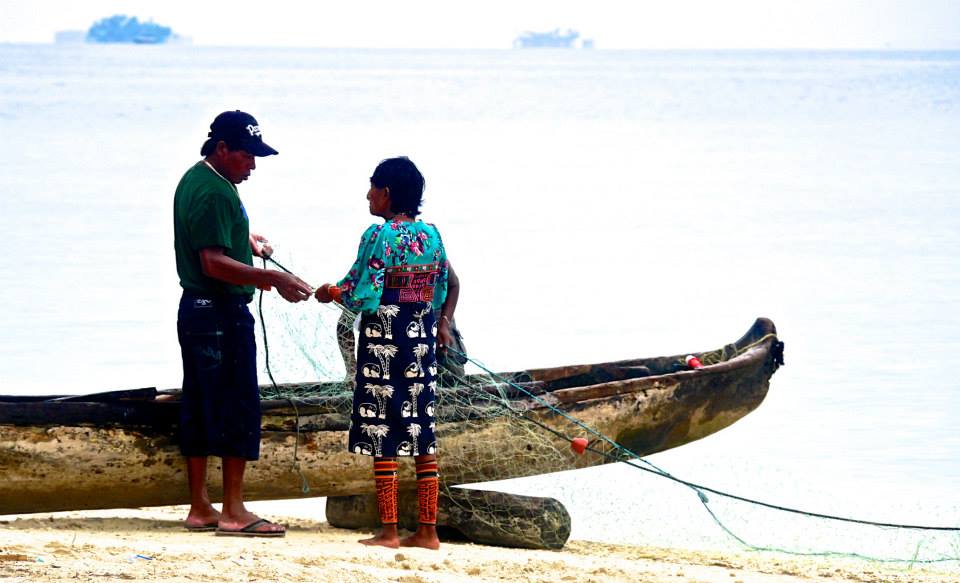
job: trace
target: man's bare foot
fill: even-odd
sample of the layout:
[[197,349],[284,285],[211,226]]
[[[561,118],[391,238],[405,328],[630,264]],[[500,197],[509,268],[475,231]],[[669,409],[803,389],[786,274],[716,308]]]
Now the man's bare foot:
[[427,526],[421,525],[415,533],[405,538],[400,541],[400,546],[409,547],[416,547],[425,548],[433,550],[438,550],[440,546],[440,542],[436,532],[436,526]]
[[358,541],[362,544],[370,546],[381,546],[389,548],[398,548],[400,543],[398,532],[398,528],[396,524],[383,525],[381,532],[373,537],[366,539],[362,539]]
[[218,528],[220,531],[233,532],[245,531],[250,534],[265,533],[282,533],[286,532],[286,527],[282,525],[263,520],[252,512],[244,511],[235,515],[231,515],[221,514],[219,519]]
[[189,530],[212,530],[216,528],[222,514],[209,504],[197,506],[192,506],[185,521],[185,527]]

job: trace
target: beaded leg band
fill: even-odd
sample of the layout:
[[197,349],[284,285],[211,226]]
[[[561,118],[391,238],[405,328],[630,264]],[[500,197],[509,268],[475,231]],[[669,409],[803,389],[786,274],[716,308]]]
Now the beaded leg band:
[[436,525],[437,521],[438,495],[438,465],[436,461],[417,463],[416,466],[419,519],[420,525]]
[[398,524],[398,463],[396,458],[374,458],[374,474],[379,516],[383,525]]

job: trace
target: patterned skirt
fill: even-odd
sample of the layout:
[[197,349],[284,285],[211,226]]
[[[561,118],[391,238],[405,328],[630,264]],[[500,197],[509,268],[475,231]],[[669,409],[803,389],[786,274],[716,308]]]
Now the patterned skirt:
[[432,309],[433,285],[422,285],[412,294],[409,286],[397,286],[398,280],[388,271],[381,303],[376,313],[361,315],[357,352],[357,369],[349,438],[349,450],[354,453],[379,457],[414,456],[436,453],[435,418],[437,379],[436,344],[437,325]]

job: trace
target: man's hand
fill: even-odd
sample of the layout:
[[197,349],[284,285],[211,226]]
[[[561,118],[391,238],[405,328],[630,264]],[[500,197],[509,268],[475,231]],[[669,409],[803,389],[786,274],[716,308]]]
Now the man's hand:
[[253,255],[257,257],[268,258],[273,254],[273,248],[268,243],[268,239],[256,233],[250,233],[249,241]]
[[289,302],[294,303],[306,300],[311,296],[312,291],[311,287],[299,278],[293,275],[282,272],[274,272],[277,279],[274,284],[279,294]]

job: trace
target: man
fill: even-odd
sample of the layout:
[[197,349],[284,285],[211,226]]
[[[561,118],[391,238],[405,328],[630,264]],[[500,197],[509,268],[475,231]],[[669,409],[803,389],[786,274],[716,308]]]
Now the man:
[[[310,298],[312,290],[305,282],[287,273],[253,267],[253,256],[267,256],[272,251],[263,237],[249,233],[249,220],[236,188],[255,168],[255,157],[278,154],[263,141],[258,122],[250,115],[240,111],[227,111],[215,117],[201,152],[203,159],[188,170],[177,186],[174,203],[176,265],[183,293],[178,312],[178,332],[184,371],[181,423],[181,453],[186,457],[191,504],[185,527],[193,531],[217,531],[217,535],[284,536],[284,527],[256,517],[244,507],[243,478],[246,462],[259,458],[260,430],[260,404],[257,378],[254,321],[247,306],[257,286],[263,289],[275,288],[286,301],[297,302]],[[223,505],[220,513],[211,505],[206,486],[207,457],[213,455],[223,458]]]

